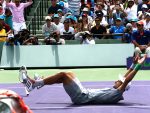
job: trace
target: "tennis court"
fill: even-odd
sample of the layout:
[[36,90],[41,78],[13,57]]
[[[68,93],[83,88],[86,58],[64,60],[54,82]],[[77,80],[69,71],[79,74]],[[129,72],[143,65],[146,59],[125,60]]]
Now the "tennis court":
[[[4,70],[0,71],[0,83],[1,81],[0,88],[12,89],[11,90],[15,91],[22,96],[26,104],[32,109],[34,113],[82,113],[99,113],[103,112],[110,113],[127,113],[125,112],[132,113],[149,113],[150,109],[150,102],[149,98],[150,94],[150,71],[146,70],[142,70],[138,72],[132,83],[132,86],[130,90],[124,93],[124,100],[120,101],[118,104],[112,105],[84,105],[76,106],[78,105],[73,105],[69,97],[65,92],[62,85],[60,84],[46,86],[38,90],[36,89],[30,93],[31,94],[27,97],[25,93],[23,85],[19,83],[18,76],[18,70]],[[124,74],[126,70],[126,68],[90,68],[86,69],[46,69],[28,70],[29,75],[33,75],[34,73],[38,73],[41,75],[45,76],[53,74],[57,72],[64,71],[73,71],[82,82],[85,87],[90,88],[97,88],[112,87],[114,79],[115,80],[117,80],[118,76],[119,73]]]

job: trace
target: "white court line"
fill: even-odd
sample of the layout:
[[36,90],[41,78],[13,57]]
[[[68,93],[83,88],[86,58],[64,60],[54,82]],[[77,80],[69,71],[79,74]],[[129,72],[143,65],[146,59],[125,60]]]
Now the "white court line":
[[57,107],[30,107],[31,110],[35,110],[48,109],[71,109],[75,108],[80,109],[85,109],[98,108],[123,108],[121,107],[128,108],[150,108],[150,106],[142,106],[138,105],[132,106],[125,106],[127,105],[117,106],[118,105],[114,106],[108,105],[109,106],[102,105],[98,105],[100,106],[73,106],[59,107],[55,106]]
[[[112,87],[114,85],[82,85],[85,87],[89,87],[89,88],[94,86],[97,87],[103,86],[104,87],[108,87],[106,86]],[[131,85],[131,87],[149,87],[150,85]],[[17,87],[16,86],[14,87],[5,87],[7,88],[18,89],[25,88],[23,86],[19,87],[21,86]],[[48,85],[50,86],[46,85],[47,87],[51,87],[54,88],[52,87],[57,88],[62,88],[64,86],[56,86]]]

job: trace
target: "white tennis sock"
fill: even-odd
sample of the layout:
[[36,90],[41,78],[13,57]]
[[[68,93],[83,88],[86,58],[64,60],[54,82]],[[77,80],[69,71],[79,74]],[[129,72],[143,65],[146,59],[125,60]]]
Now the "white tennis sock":
[[40,87],[40,88],[44,86],[44,82],[41,78],[41,80],[36,80],[34,84],[33,83],[34,87]]

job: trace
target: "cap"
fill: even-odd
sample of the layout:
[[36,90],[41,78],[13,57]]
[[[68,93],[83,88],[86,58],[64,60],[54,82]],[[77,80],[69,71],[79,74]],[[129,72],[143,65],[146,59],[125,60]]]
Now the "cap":
[[119,18],[116,18],[116,22],[117,20],[121,21],[123,19]]
[[58,4],[62,7],[64,7],[64,2],[62,1],[61,0]]
[[137,22],[139,20],[137,19],[132,19],[129,21],[133,22]]
[[95,13],[97,17],[102,17],[104,15],[102,11],[96,11]]
[[54,17],[55,18],[59,18],[59,15],[58,14],[54,14],[53,18]]
[[58,9],[57,12],[62,12],[62,9]]
[[127,23],[126,26],[126,28],[131,28],[132,26],[132,24],[131,23]]
[[46,15],[45,20],[51,20],[51,16],[47,16]]
[[144,25],[144,22],[142,21],[138,21],[137,24],[142,25]]
[[85,9],[84,7],[82,11],[87,12],[89,11],[89,9],[85,7]]
[[148,7],[145,3],[144,5],[143,3],[142,8],[148,9]]
[[0,19],[3,20],[4,19],[4,15],[0,15]]
[[14,36],[13,34],[8,34],[8,38],[10,39],[15,37]]

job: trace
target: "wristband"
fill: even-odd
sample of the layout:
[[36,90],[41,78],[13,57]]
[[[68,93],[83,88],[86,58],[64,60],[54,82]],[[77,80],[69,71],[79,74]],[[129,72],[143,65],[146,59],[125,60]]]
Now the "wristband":
[[134,68],[134,70],[138,71],[141,67],[142,65],[141,64],[137,64]]

